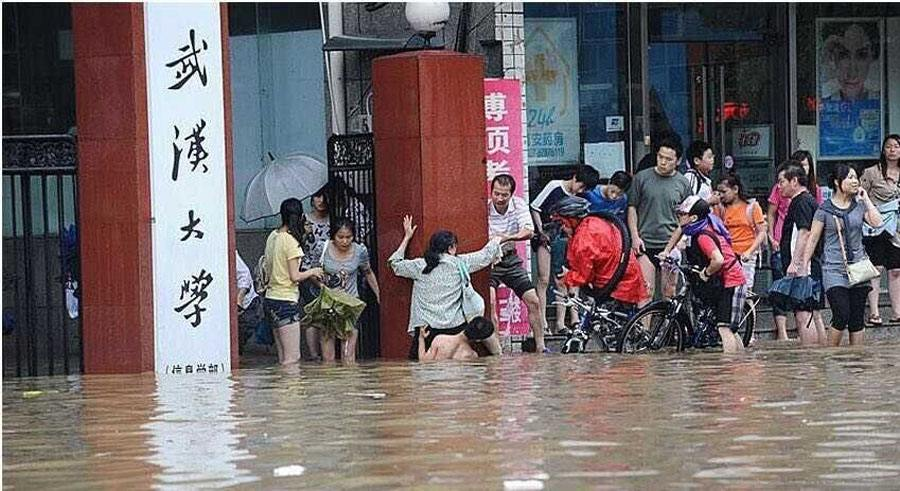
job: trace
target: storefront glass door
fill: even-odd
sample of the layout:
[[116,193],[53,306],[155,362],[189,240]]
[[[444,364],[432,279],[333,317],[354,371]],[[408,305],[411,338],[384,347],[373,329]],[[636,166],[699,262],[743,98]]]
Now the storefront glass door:
[[776,161],[776,144],[785,132],[786,108],[779,108],[776,102],[784,83],[774,72],[774,11],[765,5],[753,5],[754,15],[742,15],[738,6],[726,5],[651,6],[648,10],[648,79],[644,86],[647,91],[649,125],[651,140],[673,133],[679,136],[686,150],[694,140],[703,140],[711,144],[717,157],[714,178],[725,168],[733,170],[740,175],[750,194],[759,195],[767,193],[772,183],[772,171]]

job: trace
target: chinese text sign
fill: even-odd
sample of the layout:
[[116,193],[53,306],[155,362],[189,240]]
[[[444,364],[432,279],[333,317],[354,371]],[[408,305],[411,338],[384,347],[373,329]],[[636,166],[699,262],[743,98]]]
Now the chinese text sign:
[[[519,80],[497,79],[486,79],[484,83],[484,104],[485,108],[487,185],[489,194],[491,181],[497,174],[510,174],[517,183],[515,195],[524,199],[524,174],[522,121],[521,84]],[[499,323],[498,330],[513,335],[524,335],[530,332],[526,305],[505,284],[496,289],[496,303],[493,307],[499,314]],[[525,241],[518,241],[516,245],[516,251],[525,264],[530,264]]]
[[558,164],[578,161],[581,149],[580,136],[577,25],[575,18],[525,18],[526,54],[527,144],[529,165],[542,164]]
[[181,375],[190,374],[226,373],[230,372],[230,337],[229,264],[225,143],[223,80],[220,7],[216,4],[165,4],[149,3],[144,6],[150,158],[155,344],[155,365],[157,373]]

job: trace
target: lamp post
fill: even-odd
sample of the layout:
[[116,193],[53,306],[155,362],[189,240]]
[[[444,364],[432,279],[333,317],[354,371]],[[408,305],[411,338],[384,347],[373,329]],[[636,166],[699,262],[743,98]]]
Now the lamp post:
[[407,2],[405,9],[405,15],[406,19],[419,36],[423,37],[425,49],[431,47],[431,39],[435,36],[437,31],[443,28],[446,24],[449,18],[450,12],[449,3],[445,2]]

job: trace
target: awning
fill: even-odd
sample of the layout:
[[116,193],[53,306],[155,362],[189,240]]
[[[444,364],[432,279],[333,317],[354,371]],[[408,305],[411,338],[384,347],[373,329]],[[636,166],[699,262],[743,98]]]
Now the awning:
[[[424,48],[424,40],[419,36],[414,36],[410,38],[394,39],[375,38],[342,35],[330,37],[323,47],[323,51],[409,51],[420,50]],[[444,49],[443,45],[436,43],[432,39],[432,43],[429,49]]]

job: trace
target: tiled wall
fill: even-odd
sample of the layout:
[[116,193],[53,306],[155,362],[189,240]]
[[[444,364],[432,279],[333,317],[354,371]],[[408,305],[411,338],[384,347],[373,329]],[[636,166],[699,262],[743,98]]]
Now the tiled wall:
[[[525,63],[525,39],[523,6],[521,2],[497,2],[495,6],[495,39],[501,42],[502,48],[503,67],[504,79],[516,79],[522,81],[522,130],[523,140],[522,144],[523,152],[523,182],[519,183],[528,202],[529,190],[528,163],[526,150],[527,118]],[[525,264],[531,264],[531,248],[526,248]]]
[[[497,2],[495,6],[495,39],[501,42],[502,48],[503,67],[504,79],[516,79],[522,82],[522,128],[523,141],[522,148],[526,149],[525,138],[527,131],[527,109],[525,92],[525,40],[523,6],[521,2]],[[529,196],[528,182],[527,151],[523,157],[523,162],[525,166],[522,186],[525,197]]]

